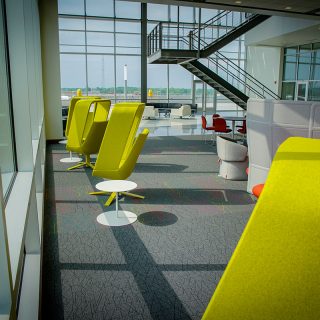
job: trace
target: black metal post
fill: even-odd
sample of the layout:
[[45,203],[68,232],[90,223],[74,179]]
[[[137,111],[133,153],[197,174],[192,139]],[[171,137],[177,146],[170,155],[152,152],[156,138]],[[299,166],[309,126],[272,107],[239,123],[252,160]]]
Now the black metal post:
[[201,8],[199,8],[198,23],[198,53],[197,55],[199,59],[200,57],[200,42],[201,34],[200,36],[201,30]]
[[145,3],[141,3],[141,101],[145,103],[147,102],[147,4]]
[[159,50],[163,49],[162,48],[162,22],[160,22],[159,25]]

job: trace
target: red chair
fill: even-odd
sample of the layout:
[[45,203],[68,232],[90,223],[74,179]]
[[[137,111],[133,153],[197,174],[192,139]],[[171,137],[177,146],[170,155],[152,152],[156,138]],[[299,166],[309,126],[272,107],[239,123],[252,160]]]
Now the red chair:
[[227,127],[226,120],[220,117],[214,120],[215,125],[214,127],[214,131],[217,133],[228,133],[232,132],[232,129],[230,129]]
[[215,120],[215,119],[220,117],[220,115],[218,114],[213,114],[212,117],[212,126],[214,126]]
[[246,120],[244,120],[242,126],[236,126],[240,128],[236,131],[238,131],[240,133],[245,135],[247,132],[246,124]]
[[[201,117],[202,123],[202,129],[204,133],[207,131],[212,131],[212,133],[215,129],[216,128],[212,126],[210,127],[207,126],[207,122],[206,117],[202,115]],[[205,143],[206,141],[206,137],[205,138]],[[203,135],[207,136],[205,134]]]

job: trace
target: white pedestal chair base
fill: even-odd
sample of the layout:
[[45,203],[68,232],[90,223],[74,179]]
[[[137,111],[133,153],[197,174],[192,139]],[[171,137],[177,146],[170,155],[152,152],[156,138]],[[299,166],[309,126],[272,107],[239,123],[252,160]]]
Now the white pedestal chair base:
[[97,218],[97,222],[103,225],[112,226],[122,226],[134,223],[137,219],[137,215],[129,211],[127,211],[119,210],[117,215],[117,211],[110,211],[101,213]]
[[240,162],[232,161],[225,161],[221,160],[219,175],[220,176],[226,179],[233,180],[247,180],[246,168],[248,167],[248,161],[238,161]]

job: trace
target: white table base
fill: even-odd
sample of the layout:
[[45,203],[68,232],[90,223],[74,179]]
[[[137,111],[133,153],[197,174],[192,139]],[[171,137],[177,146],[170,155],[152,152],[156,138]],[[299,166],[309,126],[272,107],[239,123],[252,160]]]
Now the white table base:
[[70,154],[69,158],[64,158],[60,159],[60,162],[65,163],[74,163],[82,161],[82,158],[77,157],[73,157],[72,154],[72,152],[70,152]]
[[122,210],[118,210],[118,199],[119,193],[127,191],[131,191],[137,187],[136,183],[130,181],[124,180],[111,180],[98,183],[96,186],[97,189],[103,191],[116,193],[116,210],[101,213],[97,218],[97,222],[103,225],[112,226],[122,226],[134,223],[137,219],[137,215],[129,211]]
[[122,226],[134,223],[137,219],[137,215],[129,211],[119,210],[118,212],[116,211],[109,211],[101,213],[97,218],[97,222],[103,225],[112,226]]

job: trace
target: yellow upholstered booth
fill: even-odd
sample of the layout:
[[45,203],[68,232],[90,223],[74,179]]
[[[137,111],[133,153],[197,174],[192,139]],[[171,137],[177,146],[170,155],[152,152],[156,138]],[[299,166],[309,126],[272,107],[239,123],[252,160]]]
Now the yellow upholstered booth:
[[307,320],[320,319],[320,205],[320,140],[304,138],[293,137],[286,140],[279,148],[274,159],[263,191],[225,271],[203,316],[203,320]]
[[106,129],[108,116],[111,104],[110,100],[97,99],[93,98],[91,99],[79,100],[76,105],[72,119],[69,132],[67,144],[67,150],[80,153],[85,155],[85,161],[81,162],[74,166],[69,168],[69,170],[85,166],[94,168],[90,161],[90,155],[98,152]]
[[[136,133],[140,123],[144,109],[144,103],[117,103],[113,109],[103,139],[93,172],[93,175],[108,179],[125,180],[131,175],[149,132],[148,129],[144,129],[136,138]],[[107,206],[113,201],[115,194],[112,194],[106,203]],[[123,192],[123,194],[144,198],[143,196],[140,196]],[[93,192],[90,194],[105,194],[105,192]]]

